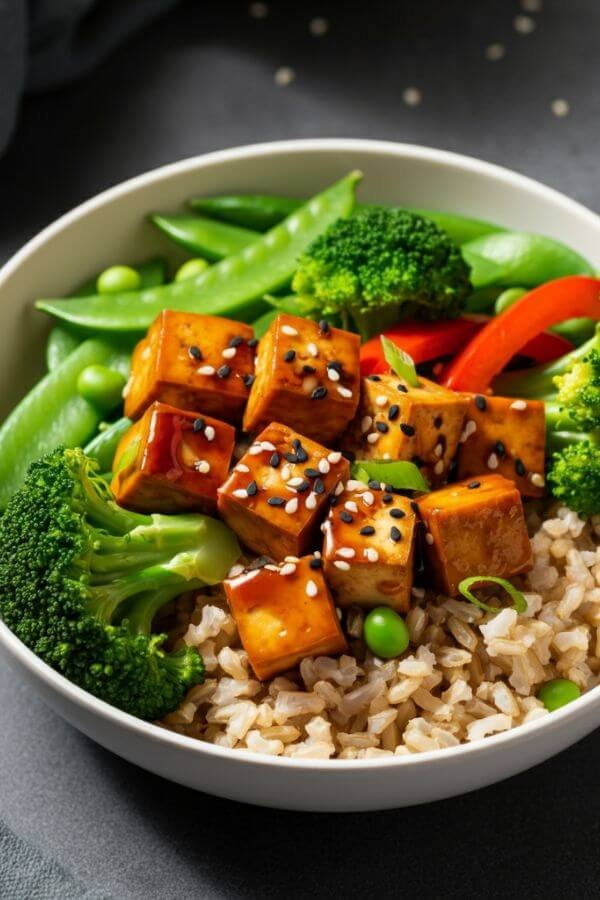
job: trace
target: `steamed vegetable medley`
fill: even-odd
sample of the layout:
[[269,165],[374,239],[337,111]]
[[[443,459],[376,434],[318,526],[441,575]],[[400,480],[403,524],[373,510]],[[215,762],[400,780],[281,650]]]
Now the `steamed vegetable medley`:
[[51,317],[46,375],[14,410],[0,429],[0,610],[5,623],[40,657],[77,684],[123,710],[215,743],[281,755],[355,757],[433,749],[499,731],[557,709],[597,682],[600,615],[600,338],[600,283],[586,260],[555,240],[445,213],[356,204],[357,172],[308,201],[248,195],[192,199],[190,215],[152,215],[151,223],[191,256],[171,277],[165,260],[113,265],[63,299],[40,299],[35,306]]

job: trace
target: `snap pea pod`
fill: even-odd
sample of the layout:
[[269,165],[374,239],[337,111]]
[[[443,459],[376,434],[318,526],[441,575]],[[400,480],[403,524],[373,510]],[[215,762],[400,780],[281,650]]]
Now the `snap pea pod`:
[[51,330],[48,336],[46,348],[46,360],[48,372],[52,372],[55,369],[78,347],[81,342],[80,338],[70,329],[62,325],[56,325]]
[[218,261],[224,258],[238,253],[261,236],[254,231],[196,216],[166,216],[155,214],[150,217],[151,222],[164,234],[179,246],[192,253],[213,261]]
[[[190,202],[192,208],[212,218],[217,219],[260,232],[270,228],[295,211],[304,201],[293,198],[264,195],[224,195],[215,197],[193,198]],[[437,223],[459,245],[481,236],[502,231],[500,226],[475,219],[441,211],[408,208]],[[377,204],[357,204],[356,211],[373,208],[377,208]]]
[[504,288],[515,287],[531,288],[563,276],[591,273],[592,267],[584,258],[560,242],[542,235],[522,232],[503,232],[481,237],[462,245],[462,255],[471,267],[471,281],[475,289],[499,285]]
[[94,438],[84,447],[85,454],[98,462],[101,472],[111,472],[115,453],[120,440],[129,429],[132,424],[131,420],[125,417],[121,417],[98,432]]
[[30,463],[60,444],[71,447],[85,444],[94,434],[102,417],[101,412],[77,394],[77,380],[82,370],[91,365],[102,364],[127,374],[129,370],[129,354],[109,343],[98,339],[90,339],[81,344],[52,372],[39,381],[7,418],[0,428],[0,509],[4,509],[10,497],[20,485]]
[[279,313],[280,311],[275,308],[269,309],[255,320],[252,324],[254,332],[256,338],[261,339],[267,331],[272,323]]
[[[550,330],[562,336],[576,346],[579,346],[588,340],[594,335],[597,324],[595,320],[588,318],[576,318],[568,319],[550,329]],[[497,298],[494,309],[496,315],[499,315],[511,306],[527,292],[524,288],[519,288],[515,287],[503,291]]]
[[83,329],[121,333],[144,332],[163,309],[228,316],[251,322],[265,309],[260,299],[265,294],[278,290],[289,282],[295,270],[297,258],[311,242],[333,222],[351,213],[354,205],[354,190],[361,173],[351,172],[241,252],[211,267],[197,277],[143,291],[82,298],[37,301],[37,308]]

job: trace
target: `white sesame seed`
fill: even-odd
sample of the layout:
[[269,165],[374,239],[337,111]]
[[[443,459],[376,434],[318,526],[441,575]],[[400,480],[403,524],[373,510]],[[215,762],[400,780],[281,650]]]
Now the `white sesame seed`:
[[296,563],[288,562],[283,565],[280,570],[280,574],[283,576],[286,576],[294,574],[296,570]]
[[344,490],[344,486],[342,482],[338,482],[338,483],[335,488],[334,494],[336,497],[340,495]]
[[373,432],[367,435],[367,439],[368,443],[373,444],[374,444],[378,441],[380,437],[380,433],[378,432]]
[[248,473],[250,470],[248,466],[242,463],[240,463],[235,467],[235,471],[241,473]]
[[327,373],[328,379],[333,382],[339,382],[340,378],[340,374],[336,369],[328,368]]
[[270,571],[278,572],[280,571],[277,565],[269,563],[270,564],[266,564],[263,568]]
[[366,486],[364,482],[352,479],[350,479],[346,485],[347,490],[351,491],[364,490]]
[[314,358],[318,357],[319,351],[317,345],[313,342],[309,342],[306,349],[310,356]]
[[197,374],[205,376],[211,376],[215,374],[215,367],[208,365],[201,367],[197,369]]
[[237,489],[233,491],[233,496],[239,499],[246,499],[248,496],[246,489]]
[[363,550],[363,554],[367,559],[368,561],[373,563],[378,561],[379,557],[378,551],[374,548],[369,547]]
[[517,410],[521,411],[526,409],[527,405],[526,401],[521,399],[517,399],[510,404],[510,409]]
[[385,395],[378,395],[375,400],[376,405],[379,407],[384,407],[388,404],[389,400],[387,396]]
[[487,46],[485,50],[485,58],[489,61],[500,61],[505,57],[506,51],[505,45],[499,42],[495,42]]
[[428,545],[432,545],[434,543],[434,539],[432,534],[428,532],[425,536],[425,539]]
[[295,497],[287,501],[284,508],[286,513],[290,515],[296,513],[298,506],[298,499]]
[[282,66],[275,71],[274,78],[275,84],[280,87],[286,87],[294,81],[295,77],[295,73],[294,69],[288,66]]
[[285,324],[281,327],[281,332],[289,336],[298,336],[298,330],[291,325]]
[[208,474],[210,471],[210,463],[206,460],[197,460],[194,464],[194,469],[198,472],[202,474]]
[[541,488],[545,486],[545,480],[543,475],[539,473],[531,473],[529,477],[530,477],[531,483],[535,486]]
[[327,458],[330,464],[335,465],[341,461],[342,455],[340,451],[333,451],[328,454]]
[[268,16],[269,11],[267,3],[261,2],[254,2],[250,4],[248,12],[251,17],[258,20],[263,19]]
[[328,461],[325,457],[319,460],[318,469],[321,474],[328,474],[330,470],[330,466]]
[[498,468],[499,462],[498,457],[496,453],[491,453],[488,458],[487,463],[487,467],[490,469],[494,469]]
[[319,551],[314,551],[313,553],[313,557],[319,559],[321,558],[321,552]]
[[227,347],[222,352],[222,357],[226,359],[231,359],[235,357],[237,352],[237,347]]
[[441,458],[443,454],[444,448],[442,443],[438,443],[435,447],[434,449],[434,453],[437,458]]
[[366,491],[361,494],[361,498],[364,503],[368,506],[372,506],[375,500],[374,495],[371,491]]
[[343,571],[349,571],[350,569],[350,564],[343,560],[335,560],[333,563],[334,566],[339,569]]
[[213,441],[216,435],[215,428],[209,425],[205,427],[203,434],[204,433],[205,438],[210,442]]
[[228,572],[228,578],[234,578],[243,573],[244,569],[244,566],[240,564],[235,564]]
[[349,559],[354,558],[355,554],[355,549],[348,547],[342,547],[337,549],[336,554],[337,555],[343,558]]
[[260,445],[263,451],[273,452],[277,450],[274,444],[268,441],[261,441]]
[[346,510],[353,513],[358,513],[358,509],[357,505],[355,501],[349,500],[350,501],[346,501],[344,505]]
[[536,29],[536,21],[527,15],[518,15],[513,20],[513,27],[516,32],[523,35],[529,35]]
[[369,431],[373,423],[372,417],[368,415],[364,415],[361,421],[361,433],[365,433]]
[[436,462],[436,463],[434,467],[434,474],[437,475],[441,475],[444,471],[445,466],[444,461],[441,459]]
[[323,522],[320,527],[321,532],[324,533],[328,530],[328,524],[327,522]]
[[315,597],[318,592],[318,588],[316,583],[310,578],[306,584],[305,591],[308,597]]
[[464,443],[477,429],[477,423],[473,420],[469,420],[466,424],[460,438],[460,443]]
[[329,21],[324,17],[319,16],[310,20],[309,25],[309,31],[313,36],[320,37],[326,34],[329,28]]
[[563,118],[567,116],[570,111],[570,107],[569,103],[565,99],[557,98],[552,101],[551,106],[551,110],[554,115],[559,118]]
[[352,397],[352,391],[349,389],[343,386],[338,386],[337,389],[338,392],[342,397],[347,399]]
[[283,481],[287,481],[291,476],[293,471],[293,467],[289,464],[285,464],[282,468],[280,473]]
[[317,506],[317,498],[313,491],[307,497],[305,503],[305,507],[310,510],[314,510]]
[[296,476],[294,477],[293,477],[287,481],[287,486],[290,487],[297,487],[302,484],[304,480],[302,477]]
[[416,107],[421,103],[422,99],[422,91],[415,87],[407,87],[402,93],[402,97],[403,101],[407,106],[412,107]]
[[300,561],[298,557],[289,555],[285,557],[284,558],[284,562],[288,562],[297,563]]
[[252,456],[254,456],[258,455],[262,453],[263,449],[260,443],[254,443],[248,450],[248,454]]

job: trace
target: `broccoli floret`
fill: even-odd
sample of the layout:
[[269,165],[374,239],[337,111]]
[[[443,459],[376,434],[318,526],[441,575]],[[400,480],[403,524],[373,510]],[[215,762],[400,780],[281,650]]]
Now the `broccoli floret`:
[[583,515],[591,515],[600,512],[600,447],[593,439],[571,437],[571,442],[561,450],[553,454],[551,467],[547,476],[553,495],[571,509]]
[[323,314],[340,315],[345,328],[354,327],[365,340],[390,325],[407,318],[436,319],[454,317],[461,313],[470,290],[469,269],[457,245],[433,222],[407,210],[382,208],[364,211],[350,218],[338,220],[311,244],[299,260],[299,266],[293,281],[293,288],[299,295],[312,295],[319,305]]
[[0,522],[0,612],[6,625],[36,654],[75,683],[104,700],[132,714],[147,719],[157,718],[176,708],[190,686],[204,681],[203,661],[195,649],[185,647],[169,654],[164,650],[165,634],[151,634],[152,619],[161,607],[181,593],[220,581],[240,553],[235,537],[223,523],[201,515],[141,515],[120,508],[96,471],[96,464],[81,451],[59,448],[31,466],[21,489],[12,497]]
[[554,381],[558,391],[556,400],[559,406],[578,429],[587,431],[600,426],[600,353],[595,347],[580,360],[576,360],[564,374],[555,376]]

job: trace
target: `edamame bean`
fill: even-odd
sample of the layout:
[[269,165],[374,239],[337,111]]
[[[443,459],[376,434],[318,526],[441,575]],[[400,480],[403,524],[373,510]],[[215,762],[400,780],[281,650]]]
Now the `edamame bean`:
[[100,294],[111,294],[139,290],[141,285],[141,278],[138,272],[134,269],[128,266],[122,265],[116,265],[108,268],[99,275],[97,281],[97,292]]
[[384,659],[390,659],[401,655],[407,648],[410,641],[409,632],[403,619],[391,607],[378,607],[369,612],[364,623],[364,636],[367,646],[375,656]]
[[194,258],[187,261],[177,270],[174,280],[177,282],[196,277],[208,268],[209,264],[206,259],[198,258]]
[[122,400],[122,393],[125,386],[126,380],[121,373],[101,364],[93,364],[82,370],[77,381],[77,390],[79,394],[103,412],[107,413],[113,410]]
[[572,680],[559,678],[543,684],[538,691],[537,695],[548,711],[554,711],[580,697],[581,693],[580,689]]

